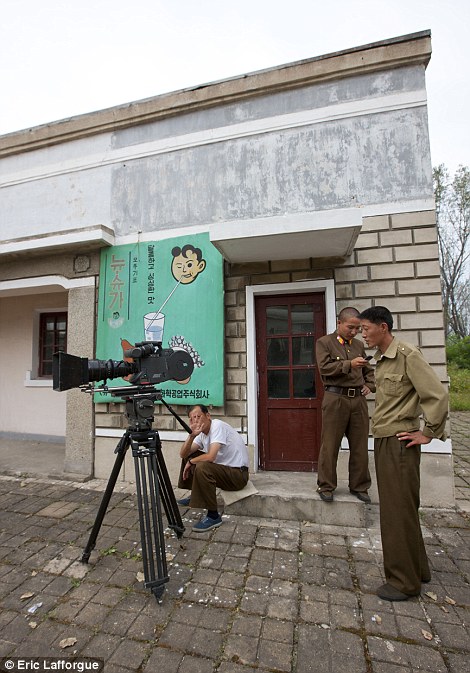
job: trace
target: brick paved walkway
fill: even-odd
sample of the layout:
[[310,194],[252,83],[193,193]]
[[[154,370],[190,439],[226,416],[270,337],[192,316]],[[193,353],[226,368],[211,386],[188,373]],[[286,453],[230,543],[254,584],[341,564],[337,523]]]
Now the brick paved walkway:
[[[470,530],[468,514],[462,510],[423,510],[425,540],[434,577],[420,598],[393,604],[379,600],[373,591],[383,580],[379,530],[230,516],[214,532],[197,535],[190,531],[197,512],[182,510],[186,531],[179,541],[168,531],[167,544],[170,578],[160,604],[141,582],[140,536],[134,496],[123,491],[114,494],[88,566],[79,562],[103,493],[86,484],[4,477],[0,479],[0,657],[87,656],[104,658],[106,673],[233,673],[266,672],[311,673],[395,673],[425,671],[433,673],[468,673],[470,656]],[[453,419],[457,486],[460,504],[468,503],[470,413]]]

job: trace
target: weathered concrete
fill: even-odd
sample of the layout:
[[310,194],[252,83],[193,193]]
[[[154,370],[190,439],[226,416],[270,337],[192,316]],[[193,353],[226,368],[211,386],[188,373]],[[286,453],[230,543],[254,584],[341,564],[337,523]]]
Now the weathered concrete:
[[12,154],[77,139],[148,122],[172,117],[190,110],[206,109],[216,106],[250,98],[255,94],[277,92],[303,86],[307,83],[319,83],[323,81],[335,80],[363,72],[372,72],[407,64],[427,65],[431,55],[431,38],[429,29],[417,33],[333,53],[221,81],[186,89],[59,121],[0,137],[0,156],[8,156]]
[[[74,389],[67,392],[66,431],[66,448],[64,466],[65,472],[81,474],[85,477],[93,476],[94,450],[94,415],[90,397],[78,389]],[[95,287],[75,288],[70,290],[68,296],[68,320],[69,326],[67,347],[70,353],[80,353],[81,357],[93,357],[94,353]]]

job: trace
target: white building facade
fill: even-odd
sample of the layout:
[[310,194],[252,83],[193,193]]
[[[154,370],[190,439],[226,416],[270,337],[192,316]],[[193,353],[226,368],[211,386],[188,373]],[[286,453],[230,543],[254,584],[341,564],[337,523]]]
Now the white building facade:
[[[335,328],[336,314],[345,306],[386,305],[394,315],[397,336],[419,346],[443,382],[447,382],[441,292],[428,131],[425,73],[431,54],[430,32],[425,31],[149,99],[0,137],[0,196],[0,370],[7,385],[0,390],[0,431],[4,437],[65,441],[64,470],[71,473],[107,478],[114,459],[113,449],[127,424],[120,403],[95,404],[77,388],[66,393],[53,392],[44,343],[49,325],[56,339],[65,334],[67,351],[88,358],[95,358],[100,250],[204,234],[223,257],[224,319],[224,401],[211,410],[243,433],[250,447],[253,470],[315,471],[321,425],[321,387],[313,356],[315,339]],[[451,441],[431,443],[423,452],[423,473],[446,482],[445,492],[452,498]],[[159,429],[172,475],[176,473],[175,447],[185,436],[173,417],[159,406],[155,426]],[[179,414],[186,415],[186,404],[176,405]],[[131,469],[122,477],[132,479]]]

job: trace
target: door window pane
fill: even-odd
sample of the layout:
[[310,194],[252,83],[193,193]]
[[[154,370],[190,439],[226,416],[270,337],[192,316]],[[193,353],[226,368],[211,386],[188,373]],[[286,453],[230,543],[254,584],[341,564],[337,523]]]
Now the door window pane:
[[292,342],[292,357],[294,365],[298,365],[307,364],[307,365],[314,364],[314,340],[313,336],[302,336],[300,337],[293,337]]
[[272,366],[289,365],[289,355],[288,338],[273,338],[268,340],[267,345],[267,362],[268,366]]
[[268,335],[275,334],[284,334],[288,333],[288,306],[268,306],[266,309],[266,326]]
[[316,397],[314,374],[315,370],[313,368],[308,370],[294,370],[293,375],[294,397],[297,398],[312,398]]
[[285,370],[272,370],[267,372],[268,394],[268,398],[289,398],[289,372]]
[[66,333],[64,332],[65,333],[60,333],[58,336],[57,350],[66,350]]
[[312,333],[314,330],[314,320],[313,305],[293,305],[291,311],[292,329],[292,333]]

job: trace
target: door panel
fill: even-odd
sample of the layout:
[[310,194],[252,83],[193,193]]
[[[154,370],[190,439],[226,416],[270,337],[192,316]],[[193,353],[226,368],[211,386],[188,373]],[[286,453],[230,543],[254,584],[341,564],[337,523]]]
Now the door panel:
[[321,402],[323,391],[315,361],[315,340],[325,334],[325,313],[323,293],[257,297],[255,305],[257,345],[257,366],[259,383],[258,404],[260,467],[266,470],[315,471],[317,467],[321,430]]

